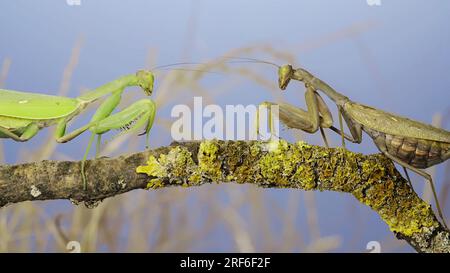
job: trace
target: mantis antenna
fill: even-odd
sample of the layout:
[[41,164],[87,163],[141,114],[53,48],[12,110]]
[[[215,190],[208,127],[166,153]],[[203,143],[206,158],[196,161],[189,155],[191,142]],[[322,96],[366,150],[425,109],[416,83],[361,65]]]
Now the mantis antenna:
[[159,70],[169,70],[188,71],[193,71],[206,73],[219,74],[223,74],[223,73],[212,71],[203,70],[199,69],[181,68],[170,68],[174,66],[185,65],[205,65],[205,63],[195,62],[177,62],[179,63],[174,63],[170,64],[157,66],[150,69],[150,71]]
[[191,71],[207,73],[216,74],[223,74],[223,73],[215,71],[211,71],[198,69],[180,68],[161,68],[157,70],[168,70],[185,71]]
[[261,63],[270,65],[274,66],[278,68],[280,68],[280,66],[276,64],[271,62],[258,59],[254,58],[240,57],[226,57],[224,58],[231,59],[242,60],[240,61],[230,61],[230,63]]
[[[174,66],[185,65],[205,65],[205,63],[195,62],[177,62],[179,63],[174,63],[170,64],[157,66],[150,69],[151,71],[158,70],[164,70],[169,69],[173,70],[190,71],[195,71],[209,73],[222,74],[218,72],[217,72],[201,70],[196,69],[178,68],[170,68]],[[232,59],[241,60],[239,61],[229,61],[226,63],[259,63],[266,64],[274,66],[278,68],[280,68],[280,66],[274,63],[254,58],[238,57],[224,57],[227,59]]]
[[170,64],[157,66],[150,69],[151,70],[158,70],[163,69],[174,66],[185,65],[204,65],[204,63],[192,62],[177,62],[179,63],[174,63]]

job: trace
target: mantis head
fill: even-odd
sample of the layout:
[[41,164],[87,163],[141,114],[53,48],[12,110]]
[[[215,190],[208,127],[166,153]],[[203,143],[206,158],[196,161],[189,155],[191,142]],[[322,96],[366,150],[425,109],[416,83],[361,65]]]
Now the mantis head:
[[291,79],[294,72],[292,66],[288,64],[289,65],[284,65],[280,67],[279,66],[278,74],[279,78],[278,80],[279,84],[279,88],[282,90],[285,90]]
[[153,73],[147,70],[139,70],[136,74],[136,76],[138,80],[138,85],[143,89],[145,93],[149,96],[152,94],[154,83],[154,77]]

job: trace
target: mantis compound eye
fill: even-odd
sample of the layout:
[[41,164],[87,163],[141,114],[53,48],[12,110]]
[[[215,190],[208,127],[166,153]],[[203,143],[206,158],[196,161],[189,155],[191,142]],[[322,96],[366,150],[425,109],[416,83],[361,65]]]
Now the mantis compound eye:
[[136,73],[136,76],[138,80],[138,85],[143,89],[146,94],[150,96],[152,94],[154,83],[154,76],[152,72],[145,70],[141,70]]

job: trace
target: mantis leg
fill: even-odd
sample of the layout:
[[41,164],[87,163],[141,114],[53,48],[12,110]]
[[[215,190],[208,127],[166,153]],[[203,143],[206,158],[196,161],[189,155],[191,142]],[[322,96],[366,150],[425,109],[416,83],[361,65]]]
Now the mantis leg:
[[[93,142],[95,138],[95,134],[93,133],[92,133],[87,146],[85,153],[81,162],[81,172],[83,184],[83,189],[86,190],[87,190],[87,180],[85,172],[85,161],[86,161],[88,156]],[[96,149],[96,153],[95,158],[97,158],[99,154],[100,147],[101,141],[101,134],[98,134],[97,137]]]
[[[362,139],[362,130],[359,129],[359,127],[356,131],[356,133],[355,137],[351,135],[350,136],[341,130],[333,126],[330,126],[329,129],[340,135],[343,135],[345,139],[353,143],[361,143]],[[360,136],[359,133],[359,132],[361,132]]]
[[34,123],[31,123],[22,131],[20,135],[17,134],[5,128],[1,127],[0,128],[0,133],[1,133],[14,140],[20,142],[24,142],[30,139],[36,135],[40,129],[37,124],[33,122]]
[[322,128],[329,128],[332,123],[332,117],[330,111],[321,97],[312,87],[307,85],[307,90],[305,94],[305,98],[307,107],[307,111],[287,103],[281,103],[277,104],[270,102],[265,102],[261,105],[279,105],[279,119],[288,127],[302,130],[309,133],[315,133],[320,128],[322,136],[326,145],[329,146]]
[[[328,107],[323,99],[317,91],[314,91],[315,94],[317,99],[317,104],[319,113],[321,118],[320,123],[320,127],[323,128],[328,128],[332,126],[333,122],[332,114],[331,113]],[[305,93],[305,97],[306,99],[306,95]],[[309,107],[308,110],[309,112]]]
[[55,135],[56,137],[56,141],[62,143],[68,142],[76,137],[90,128],[94,125],[100,120],[105,118],[110,115],[120,102],[121,96],[123,89],[119,89],[118,91],[112,93],[112,95],[105,100],[99,107],[91,119],[90,123],[67,134],[65,132],[68,119],[62,121],[58,124]]
[[[287,103],[278,103],[278,104],[270,102],[265,102],[260,105],[270,106],[271,105],[279,105],[279,117],[280,121],[284,123],[287,127],[292,128],[299,129],[309,133],[315,133],[319,128],[323,134],[324,141],[327,145],[328,143],[322,129],[324,127],[316,125],[316,121],[311,121],[310,116],[308,112],[302,109]],[[323,124],[326,125],[326,122],[324,122],[322,117],[320,117],[318,122],[321,126]]]
[[[380,145],[379,147],[381,151],[386,156],[393,161],[405,168],[405,173],[407,168],[414,172],[423,177],[428,181],[429,181],[433,194],[435,201],[438,214],[442,221],[446,229],[448,229],[443,213],[440,206],[438,198],[433,181],[431,175],[430,175],[424,171],[416,168],[406,163],[392,155],[391,155],[383,145]],[[409,175],[407,175],[408,181],[409,179]]]
[[[85,153],[85,155],[81,163],[82,175],[84,189],[88,188],[84,170],[85,161],[92,145],[94,136],[98,134],[97,145],[97,156],[99,153],[99,146],[102,134],[112,129],[118,129],[130,126],[129,122],[132,122],[128,119],[137,117],[131,113],[129,117],[124,117],[118,114],[125,112],[125,110],[111,116],[112,111],[116,108],[120,101],[123,88],[116,91],[101,104],[91,119],[90,123],[68,134],[65,134],[66,126],[68,120],[64,120],[57,125],[56,136],[57,141],[63,143],[69,141],[89,129],[92,131],[92,135]],[[119,121],[117,126],[113,126],[109,129],[103,130],[101,126],[112,120],[117,120]],[[128,109],[136,106],[138,102],[127,108]],[[148,142],[148,133],[150,129],[147,129],[147,144]],[[153,123],[154,112],[151,119]]]
[[263,107],[267,109],[268,113],[268,120],[271,137],[274,135],[278,138],[280,137],[274,134],[273,121],[272,110],[271,106],[276,104],[269,102],[264,102],[259,105],[258,104],[256,115],[256,131],[259,136],[260,130],[259,126],[260,124],[260,113],[261,107]]
[[328,107],[319,93],[315,90],[315,94],[317,99],[317,103],[321,119],[321,122],[319,127],[322,138],[324,141],[326,147],[328,148],[329,146],[325,132],[323,128],[328,128],[332,127],[333,121],[333,119],[330,111]]
[[91,136],[89,140],[88,145],[82,160],[81,163],[81,172],[83,184],[83,189],[86,190],[87,190],[87,180],[85,172],[85,162],[87,158],[93,142],[95,137],[95,134],[91,134]]
[[329,148],[329,143],[328,143],[326,135],[324,130],[323,127],[320,126],[319,128],[322,138],[324,141],[325,146],[328,148]]
[[[71,140],[87,130],[93,127],[100,121],[105,118],[109,116],[119,103],[121,99],[121,95],[124,89],[123,88],[116,91],[101,104],[91,119],[90,123],[68,134],[65,134],[66,127],[68,120],[64,120],[58,124],[56,132],[56,140],[63,143]],[[84,170],[84,164],[90,150],[93,140],[94,134],[93,132],[82,161],[81,162],[81,166],[82,178],[85,191],[87,187],[87,183]],[[98,139],[96,147],[96,157],[99,153],[101,137],[102,136],[98,135]]]
[[100,153],[101,143],[101,134],[100,134],[98,135],[97,136],[96,151],[95,158],[99,158],[98,157]]
[[406,167],[403,167],[403,169],[405,173],[405,175],[409,184],[409,185],[412,189],[413,187],[411,180],[409,176],[409,172],[408,174]]
[[[333,131],[341,135],[343,147],[345,148],[345,138],[353,143],[361,143],[362,139],[362,130],[361,125],[353,122],[350,118],[345,115],[345,113],[342,108],[338,106],[339,115],[339,119],[340,129],[335,128],[334,126],[330,126],[329,128]],[[351,135],[351,136],[345,134],[343,127],[343,117],[350,131]]]
[[92,133],[89,143],[82,161],[81,160],[81,165],[83,184],[84,189],[87,190],[87,181],[85,173],[85,163],[91,147],[95,139],[95,135],[101,136],[100,135],[114,129],[122,130],[122,133],[127,133],[136,131],[142,126],[146,125],[146,141],[148,146],[148,140],[149,132],[152,126],[156,112],[156,105],[151,99],[144,99],[134,103],[120,112],[113,114],[95,122],[95,124],[89,128]]
[[[116,108],[120,101],[123,90],[124,89],[120,89],[115,92],[102,103],[97,110],[91,119],[90,123],[80,128],[79,128],[68,134],[65,134],[66,127],[68,119],[64,120],[58,124],[56,131],[56,141],[62,143],[68,142],[82,133],[96,125],[99,121],[105,118],[110,115],[112,111]],[[81,163],[81,168],[83,184],[85,191],[87,188],[87,183],[84,170],[84,164],[90,150],[93,141],[94,133],[93,133],[87,147],[85,154]],[[99,134],[98,138],[96,150],[96,157],[99,153],[101,136]]]
[[113,129],[122,130],[122,133],[126,133],[133,132],[139,129],[141,126],[146,125],[146,135],[147,133],[146,141],[148,141],[148,135],[153,123],[156,112],[156,105],[152,100],[148,99],[143,99],[134,103],[121,111],[116,113],[96,122],[96,124],[90,128],[89,128],[91,132],[98,135],[106,132]]
[[339,108],[338,116],[340,129],[341,134],[342,146],[345,150],[346,149],[345,140],[343,124],[343,121],[341,108]]
[[147,95],[151,95],[153,90],[154,76],[150,71],[140,70],[134,75],[127,75],[104,85],[77,98],[79,100],[88,103],[95,101],[104,96],[111,94],[109,98],[102,103],[92,118],[91,123],[80,128],[68,134],[65,133],[67,123],[71,117],[60,122],[57,127],[56,136],[57,141],[63,143],[69,141],[84,132],[95,124],[95,122],[109,116],[117,106],[121,99],[121,95],[126,87],[131,86],[139,86],[144,90]]

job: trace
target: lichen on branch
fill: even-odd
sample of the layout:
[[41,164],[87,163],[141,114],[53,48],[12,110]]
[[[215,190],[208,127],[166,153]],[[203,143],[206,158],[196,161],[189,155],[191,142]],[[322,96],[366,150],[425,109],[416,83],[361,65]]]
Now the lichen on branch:
[[212,181],[246,183],[250,182],[266,187],[289,188],[297,188],[307,190],[329,190],[350,193],[363,203],[377,211],[393,232],[401,233],[408,236],[421,232],[425,229],[437,229],[440,225],[436,220],[430,205],[421,200],[417,195],[412,194],[412,190],[406,182],[396,170],[394,166],[386,157],[379,155],[368,157],[361,154],[353,153],[341,148],[327,149],[309,145],[304,142],[293,144],[280,140],[266,143],[254,142],[248,143],[238,142],[205,141],[200,143],[197,157],[198,163],[193,160],[195,156],[186,148],[177,146],[173,148],[166,154],[161,154],[158,159],[151,155],[146,165],[137,167],[137,172],[148,174],[151,178],[147,188],[162,187],[172,185],[197,186],[203,183]]
[[[370,155],[366,156],[340,148],[325,148],[301,142],[292,144],[282,140],[275,140],[267,142],[253,141],[212,141],[174,143],[170,146],[135,154],[113,158],[101,158],[87,161],[86,173],[89,185],[88,191],[83,191],[80,174],[79,162],[46,161],[12,166],[0,166],[0,205],[28,200],[67,199],[89,203],[138,188],[153,189],[172,186],[197,186],[207,183],[219,183],[223,182],[248,183],[267,188],[290,188],[308,190],[333,191],[350,193],[362,203],[372,208],[398,237],[404,239],[420,252],[450,252],[449,232],[437,220],[430,205],[421,200],[397,170],[391,161],[381,154]],[[36,196],[31,194],[31,190],[41,192]]]

